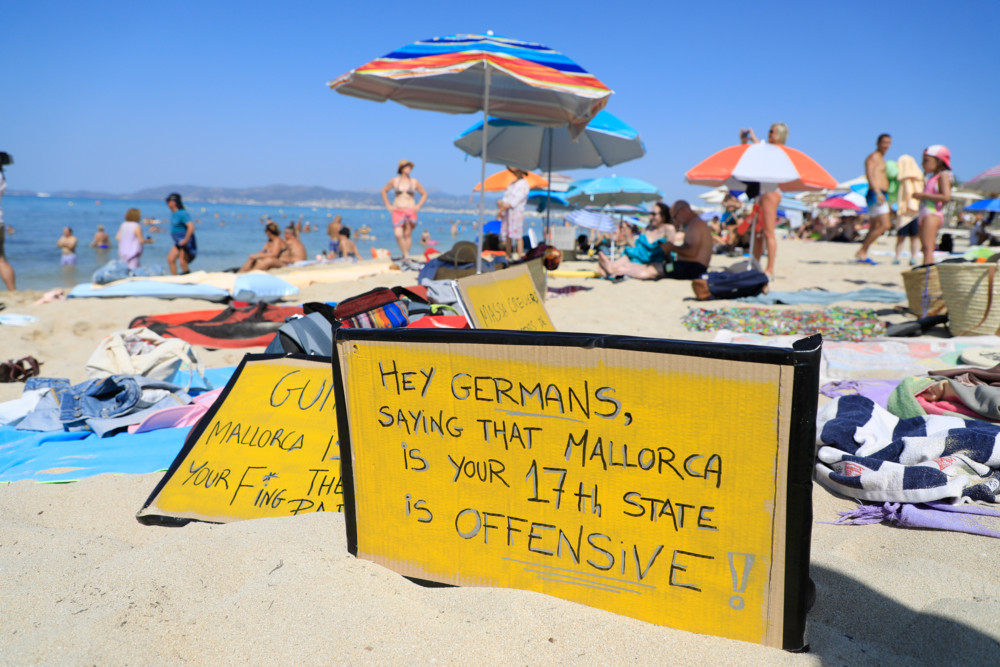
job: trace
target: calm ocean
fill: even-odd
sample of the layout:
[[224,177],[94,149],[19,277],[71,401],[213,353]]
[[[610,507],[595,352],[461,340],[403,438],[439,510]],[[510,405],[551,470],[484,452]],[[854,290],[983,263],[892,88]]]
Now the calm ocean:
[[[18,289],[48,290],[54,287],[68,287],[91,281],[92,274],[107,261],[118,258],[113,239],[127,209],[137,207],[143,216],[163,220],[164,233],[152,234],[155,243],[144,247],[142,266],[161,266],[166,270],[166,256],[170,246],[169,211],[163,201],[101,201],[43,197],[19,197],[7,195],[1,201],[5,223],[16,231],[6,236],[6,256],[15,269]],[[327,248],[326,226],[334,215],[341,214],[344,224],[350,227],[363,258],[371,258],[371,247],[387,248],[394,256],[400,254],[386,210],[344,209],[184,202],[195,222],[199,252],[191,270],[219,271],[242,265],[250,253],[260,251],[266,239],[261,221],[263,216],[270,216],[282,227],[293,221],[309,222],[320,230],[301,234],[310,259]],[[423,211],[414,236],[413,256],[419,256],[426,249],[418,243],[421,232],[426,229],[438,243],[435,247],[443,251],[451,247],[454,240],[475,240],[471,224],[477,216],[463,213],[439,213]],[[56,244],[64,226],[70,226],[79,240],[77,267],[60,267],[60,251]],[[88,247],[100,223],[112,238],[112,248],[104,251]],[[371,227],[375,241],[357,240],[356,231],[365,223]],[[457,221],[461,229],[457,239],[451,239],[450,230],[453,221]]]

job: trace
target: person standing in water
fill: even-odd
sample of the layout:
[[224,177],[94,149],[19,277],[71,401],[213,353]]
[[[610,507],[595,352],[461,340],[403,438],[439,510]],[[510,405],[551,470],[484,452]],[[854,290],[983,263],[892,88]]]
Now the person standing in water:
[[[5,245],[6,228],[3,217],[2,207],[0,207],[0,279],[2,279],[8,291],[16,291],[16,279],[15,272],[13,268],[6,258],[4,245]],[[0,201],[2,201],[3,196],[7,188],[4,171],[3,167],[7,164],[11,164],[12,160],[8,154],[4,152],[0,152]]]
[[189,265],[195,258],[197,254],[197,247],[193,223],[183,204],[181,195],[177,193],[171,193],[166,199],[167,206],[171,211],[170,230],[173,241],[173,245],[167,256],[167,260],[172,275],[178,275],[177,263],[180,263],[180,271],[181,275],[189,273]]
[[[399,161],[397,171],[397,176],[389,180],[382,190],[381,195],[385,205],[392,215],[392,223],[396,239],[402,253],[402,258],[407,260],[412,243],[412,234],[417,222],[419,210],[426,204],[428,196],[421,183],[410,175],[414,165],[411,161],[404,159]],[[390,190],[394,191],[394,201],[390,204],[388,194]],[[421,197],[417,202],[414,197],[414,193],[419,193]]]
[[77,262],[77,257],[75,251],[78,243],[78,239],[73,233],[72,229],[68,226],[63,228],[63,232],[56,244],[62,251],[61,262],[61,266],[75,266]]

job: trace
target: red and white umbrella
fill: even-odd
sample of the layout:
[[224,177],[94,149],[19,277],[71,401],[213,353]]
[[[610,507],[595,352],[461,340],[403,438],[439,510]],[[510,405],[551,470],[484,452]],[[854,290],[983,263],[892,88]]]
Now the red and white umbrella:
[[693,185],[718,186],[723,185],[732,189],[745,189],[750,182],[776,184],[784,191],[814,191],[836,187],[837,181],[814,160],[801,151],[780,144],[758,143],[735,145],[717,152],[686,172],[686,180]]
[[867,204],[864,198],[857,192],[852,191],[847,193],[835,194],[817,204],[817,208],[840,210],[844,210],[861,211],[866,209]]

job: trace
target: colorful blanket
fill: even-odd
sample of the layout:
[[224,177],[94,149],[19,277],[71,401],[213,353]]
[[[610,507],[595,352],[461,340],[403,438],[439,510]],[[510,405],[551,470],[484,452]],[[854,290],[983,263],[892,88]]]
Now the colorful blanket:
[[866,501],[916,503],[945,500],[955,503],[974,501],[996,502],[1000,486],[1000,425],[950,416],[930,415],[901,419],[862,396],[845,396],[833,400],[820,410],[817,417],[818,449],[815,471],[818,483],[837,493]]
[[714,310],[692,308],[681,320],[688,329],[699,331],[728,329],[733,331],[756,333],[770,336],[793,334],[805,335],[822,334],[826,339],[841,341],[859,341],[885,335],[885,324],[879,320],[875,311],[835,307],[813,311],[786,309],[745,308],[726,308]]

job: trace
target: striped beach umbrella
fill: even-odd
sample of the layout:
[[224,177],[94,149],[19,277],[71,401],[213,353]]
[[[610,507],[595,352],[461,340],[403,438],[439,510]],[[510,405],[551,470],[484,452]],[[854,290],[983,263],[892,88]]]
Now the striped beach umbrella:
[[[330,88],[340,93],[375,101],[393,100],[407,107],[451,113],[470,113],[482,110],[484,124],[489,116],[553,127],[568,125],[573,135],[579,135],[590,121],[607,103],[612,91],[603,83],[566,56],[546,46],[491,35],[459,34],[414,42],[328,82]],[[485,167],[487,160],[486,132],[483,134],[481,182],[485,180]],[[480,224],[485,210],[484,191],[480,200]]]
[[988,193],[1000,193],[1000,165],[997,165],[979,174],[963,184],[965,188]]
[[745,189],[747,184],[754,182],[778,185],[782,191],[811,191],[834,188],[838,183],[830,174],[811,158],[802,152],[783,145],[766,143],[735,145],[717,152],[686,172],[686,180],[693,185],[717,186],[724,185],[730,188]]

